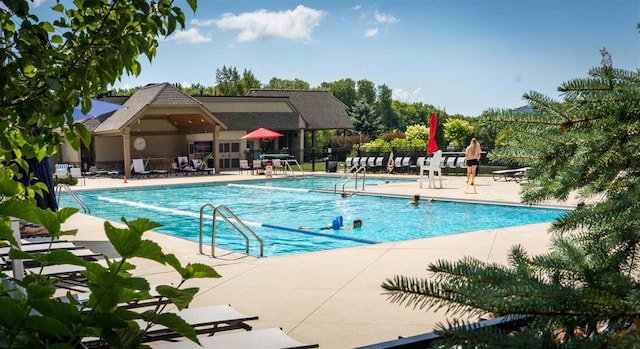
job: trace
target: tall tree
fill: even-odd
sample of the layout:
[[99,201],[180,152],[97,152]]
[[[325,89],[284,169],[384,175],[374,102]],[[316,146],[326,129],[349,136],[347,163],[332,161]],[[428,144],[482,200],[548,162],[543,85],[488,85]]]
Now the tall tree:
[[262,84],[261,83],[250,70],[245,69],[243,72],[240,82],[240,84],[242,88],[241,95],[245,95],[252,89],[257,89],[261,88]]
[[351,117],[354,124],[354,130],[371,137],[377,137],[383,130],[383,126],[381,125],[380,118],[376,113],[373,107],[367,103],[364,99],[361,99],[356,102],[354,106],[350,109],[349,114]]
[[350,107],[354,106],[356,101],[356,88],[355,83],[351,78],[346,78],[329,83],[323,82],[319,87],[328,89],[330,93],[340,100],[346,105]]
[[[151,61],[155,55],[159,37],[170,35],[177,29],[184,28],[185,14],[169,0],[126,0],[58,1],[44,17],[52,21],[42,21],[31,12],[34,2],[23,0],[5,0],[0,7],[0,130],[0,215],[0,239],[13,245],[10,254],[14,259],[29,259],[43,266],[49,264],[72,264],[86,267],[84,275],[93,294],[86,303],[64,302],[54,297],[58,280],[35,272],[21,279],[3,276],[0,286],[0,339],[2,348],[78,348],[85,336],[99,337],[105,347],[138,348],[146,330],[158,322],[197,342],[196,333],[186,322],[173,314],[162,314],[163,308],[149,309],[145,314],[117,308],[124,302],[149,298],[150,286],[146,279],[130,274],[136,267],[128,262],[134,257],[148,259],[174,267],[179,285],[194,277],[218,276],[211,267],[199,264],[181,265],[174,255],[164,253],[155,242],[143,239],[143,233],[160,225],[145,219],[130,221],[123,220],[124,225],[116,228],[106,221],[105,231],[110,243],[123,259],[111,260],[106,267],[96,262],[88,262],[66,251],[32,254],[19,251],[19,245],[12,233],[10,221],[13,217],[44,225],[51,240],[62,236],[75,234],[75,230],[65,231],[60,227],[77,209],[63,208],[55,212],[37,207],[34,199],[35,193],[42,193],[42,184],[26,185],[20,172],[30,173],[25,159],[41,160],[55,153],[63,138],[75,149],[79,150],[80,144],[89,145],[91,137],[85,127],[73,120],[73,108],[79,104],[84,112],[90,111],[92,97],[104,91],[125,73],[139,75],[141,67],[139,60],[143,55]],[[188,306],[198,288],[183,289],[163,284],[155,289],[179,309]],[[187,0],[188,5],[195,11],[196,0]]]
[[395,129],[399,127],[398,117],[395,114],[392,107],[392,90],[385,84],[378,86],[378,95],[377,106],[376,110],[381,119],[383,126],[390,130],[391,129]]
[[637,272],[640,265],[640,159],[638,152],[640,142],[640,72],[614,69],[603,53],[603,65],[589,70],[589,78],[570,80],[559,87],[565,99],[559,102],[535,92],[523,95],[534,111],[525,113],[512,110],[491,110],[483,116],[485,122],[508,128],[511,134],[491,156],[496,159],[519,165],[531,166],[527,176],[529,183],[524,187],[523,201],[528,204],[539,203],[547,199],[564,200],[575,192],[584,200],[577,208],[564,214],[551,225],[552,246],[548,253],[531,257],[523,246],[513,246],[507,266],[490,264],[469,257],[455,262],[440,261],[428,267],[435,277],[428,281],[397,276],[383,285],[393,300],[422,308],[447,307],[455,314],[479,315],[489,313],[506,316],[519,314],[531,317],[532,323],[512,334],[498,329],[487,331],[454,326],[465,321],[457,319],[450,321],[451,326],[439,325],[439,331],[448,339],[439,346],[467,348],[487,347],[594,348],[633,348],[640,342],[638,326],[640,319],[640,280]]
[[364,79],[357,81],[357,93],[356,98],[359,100],[364,99],[368,105],[374,105],[376,97],[376,92],[375,85],[371,81]]
[[265,87],[271,89],[297,89],[306,90],[311,88],[308,82],[298,79],[297,78],[293,80],[281,79],[273,77]]
[[221,68],[216,69],[216,83],[215,90],[217,95],[226,96],[238,96],[242,95],[242,87],[240,83],[240,75],[236,67],[226,67],[226,65]]

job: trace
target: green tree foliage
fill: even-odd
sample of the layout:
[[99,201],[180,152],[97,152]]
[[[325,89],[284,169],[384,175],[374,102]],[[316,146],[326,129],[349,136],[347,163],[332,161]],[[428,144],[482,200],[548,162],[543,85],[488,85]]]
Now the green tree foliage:
[[444,123],[444,129],[445,141],[453,142],[455,146],[462,146],[468,143],[473,137],[474,132],[474,128],[468,121],[460,119],[450,119]]
[[223,96],[244,96],[251,88],[260,88],[261,84],[250,70],[245,69],[241,76],[236,67],[228,67],[224,66],[216,70],[216,79],[215,94]]
[[294,89],[307,90],[311,88],[308,82],[301,80],[297,78],[293,80],[281,79],[273,77],[269,82],[264,88],[269,89]]
[[[155,55],[159,37],[172,34],[176,29],[184,28],[185,14],[169,0],[118,0],[99,0],[54,3],[50,16],[54,21],[42,21],[32,14],[29,2],[24,0],[4,0],[0,6],[0,65],[0,127],[3,131],[0,136],[0,238],[13,246],[9,255],[13,259],[31,259],[43,265],[61,263],[83,266],[92,297],[86,304],[65,303],[53,298],[56,280],[37,274],[30,274],[22,280],[6,279],[0,283],[0,347],[7,348],[77,347],[83,336],[96,336],[112,347],[137,348],[144,333],[132,319],[140,319],[150,324],[162,324],[193,340],[197,340],[192,328],[176,316],[162,313],[164,306],[142,314],[119,309],[115,305],[131,300],[149,298],[149,284],[145,279],[132,276],[130,272],[134,267],[128,260],[135,257],[148,259],[173,267],[179,276],[177,287],[160,286],[155,290],[179,308],[187,307],[197,289],[179,289],[183,282],[193,278],[219,276],[212,268],[198,264],[181,265],[175,256],[163,253],[158,244],[142,238],[144,232],[159,226],[145,219],[124,222],[127,228],[116,228],[107,223],[105,228],[108,238],[123,259],[103,265],[85,261],[65,251],[42,253],[26,253],[19,251],[10,226],[10,216],[43,225],[52,239],[73,234],[76,230],[64,231],[60,227],[77,209],[63,208],[56,212],[37,208],[34,196],[46,188],[41,182],[27,187],[17,181],[21,168],[27,170],[25,158],[42,159],[55,153],[62,139],[67,139],[76,150],[90,142],[90,135],[82,125],[74,123],[72,111],[79,104],[85,113],[90,109],[92,96],[104,91],[125,73],[135,75],[140,73],[139,57],[144,56],[151,60]],[[187,0],[188,5],[195,11],[196,0]]]
[[428,309],[444,307],[454,314],[479,315],[490,313],[497,315],[523,314],[532,318],[530,325],[510,334],[499,329],[475,331],[453,326],[464,321],[455,319],[448,325],[439,325],[439,332],[449,340],[438,344],[442,347],[476,348],[480,347],[577,348],[633,348],[640,342],[640,305],[638,276],[640,239],[640,155],[640,72],[620,70],[604,65],[589,70],[589,77],[565,82],[559,88],[565,99],[560,102],[535,92],[523,95],[534,112],[526,113],[509,110],[491,110],[483,116],[484,121],[510,130],[510,135],[491,156],[496,159],[515,164],[531,166],[522,197],[526,204],[536,204],[548,199],[565,200],[575,192],[585,203],[564,214],[551,225],[552,245],[548,252],[540,255],[529,255],[524,246],[512,246],[508,266],[486,263],[469,257],[455,262],[438,261],[427,268],[435,275],[429,281],[399,276],[386,281],[383,286],[393,301]]
[[332,82],[325,82],[321,83],[320,88],[327,89],[330,93],[341,101],[350,108],[354,106],[356,102],[356,85],[353,79],[347,78],[348,79],[343,79]]
[[376,92],[375,85],[371,81],[364,79],[357,81],[357,93],[356,98],[359,100],[365,100],[368,105],[374,105],[376,98]]
[[360,100],[350,109],[349,113],[354,125],[354,130],[372,137],[377,137],[382,132],[383,128],[380,121],[380,117],[376,113],[372,106],[368,104],[365,100]]
[[187,87],[182,85],[179,86],[182,91],[189,95],[214,95],[215,92],[213,87],[209,86],[203,86],[205,85],[199,83],[195,83]]
[[405,129],[409,125],[422,124],[429,125],[429,115],[437,109],[434,106],[418,102],[416,103],[410,103],[394,100],[392,102],[392,108],[399,121],[399,129]]
[[395,129],[399,128],[399,121],[392,107],[392,91],[387,85],[383,84],[378,87],[378,98],[377,102],[376,109],[377,114],[381,116],[381,121],[385,129]]
[[414,140],[421,140],[425,142],[427,142],[429,138],[429,130],[427,126],[420,124],[416,124],[418,125],[412,125],[408,126],[406,131],[405,132],[406,137],[410,142]]

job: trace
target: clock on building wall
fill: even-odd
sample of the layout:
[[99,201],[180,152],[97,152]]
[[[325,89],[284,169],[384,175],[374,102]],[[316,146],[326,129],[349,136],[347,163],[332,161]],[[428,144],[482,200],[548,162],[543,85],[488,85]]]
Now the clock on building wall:
[[145,149],[146,147],[146,140],[142,137],[138,137],[136,138],[135,139],[133,145],[136,150],[141,151]]

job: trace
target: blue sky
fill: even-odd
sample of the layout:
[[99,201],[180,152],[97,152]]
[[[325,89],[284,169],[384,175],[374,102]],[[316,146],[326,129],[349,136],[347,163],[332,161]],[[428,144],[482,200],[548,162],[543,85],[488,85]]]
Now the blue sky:
[[[273,77],[305,80],[315,87],[321,83],[345,78],[370,80],[376,85],[387,84],[393,91],[394,99],[431,104],[446,109],[447,113],[474,116],[489,108],[511,108],[523,106],[522,93],[534,90],[558,99],[557,85],[572,78],[585,77],[589,68],[600,64],[602,46],[611,52],[614,67],[634,70],[640,68],[640,34],[635,27],[640,20],[640,0],[386,0],[370,1],[340,0],[297,1],[275,0],[200,0],[195,16],[182,0],[176,0],[188,16],[185,31],[161,41],[156,58],[150,65],[144,58],[141,76],[125,78],[114,87],[131,87],[156,82],[215,84],[215,70],[225,65],[250,70],[264,84]],[[55,4],[55,0],[40,0],[39,12]]]

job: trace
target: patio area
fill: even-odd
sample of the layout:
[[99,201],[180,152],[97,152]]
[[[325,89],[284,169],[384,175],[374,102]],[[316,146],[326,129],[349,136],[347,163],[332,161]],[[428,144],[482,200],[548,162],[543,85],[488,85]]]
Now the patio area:
[[[192,262],[204,263],[214,267],[223,277],[216,279],[206,279],[191,283],[201,288],[191,306],[229,304],[242,313],[260,316],[259,320],[251,322],[255,329],[274,327],[280,327],[290,336],[304,343],[318,343],[321,348],[351,348],[431,331],[436,323],[446,319],[443,311],[436,312],[410,308],[390,303],[382,293],[381,282],[398,274],[427,278],[426,266],[439,259],[456,260],[466,255],[490,262],[505,263],[507,250],[514,244],[522,244],[533,254],[546,251],[550,239],[546,231],[549,224],[545,223],[512,228],[484,231],[431,238],[277,257],[258,258],[221,250],[216,252],[217,258],[199,254],[197,243],[158,233],[150,233],[145,237],[159,243],[166,252],[174,253],[183,263]],[[466,183],[463,176],[445,176],[443,189],[420,188],[417,176],[402,176],[402,178],[416,178],[415,182],[396,183],[367,187],[365,194],[382,194],[410,198],[417,193],[424,199],[459,200],[511,204],[519,203],[520,184],[512,182],[495,181],[490,177],[477,177],[477,194],[465,194]],[[74,190],[195,183],[222,181],[250,180],[257,178],[251,174],[239,175],[237,171],[212,176],[174,177],[130,180],[126,183],[116,178],[87,178],[85,186],[75,186]],[[102,229],[103,219],[78,213],[66,222],[64,229],[78,229],[78,235],[70,238],[95,251],[108,253],[112,252]],[[136,260],[136,275],[145,276],[152,284],[178,282],[179,278],[166,267],[146,260]],[[550,202],[545,205],[572,207],[578,202],[574,199],[562,204]],[[453,218],[453,224],[465,224]]]

